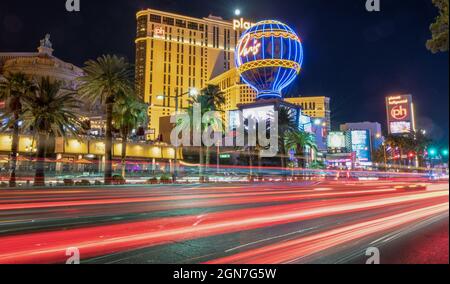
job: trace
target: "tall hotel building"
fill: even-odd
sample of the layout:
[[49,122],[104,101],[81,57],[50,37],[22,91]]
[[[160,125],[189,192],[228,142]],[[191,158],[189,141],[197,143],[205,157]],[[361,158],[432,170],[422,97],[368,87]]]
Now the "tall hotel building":
[[[150,105],[149,112],[149,139],[157,139],[160,133],[159,128],[160,118],[171,115],[175,110],[175,95],[180,96],[179,105],[180,109],[187,108],[189,96],[185,95],[191,88],[202,89],[213,79],[217,77],[225,79],[221,87],[224,91],[230,84],[239,84],[238,75],[232,70],[235,69],[234,58],[235,47],[243,30],[234,30],[232,21],[226,21],[219,17],[211,16],[202,19],[189,17],[166,12],[149,9],[137,12],[136,65],[136,85],[138,94]],[[227,109],[236,107],[230,103],[234,94],[226,93]],[[234,74],[233,78],[223,78],[223,74]],[[212,82],[219,83],[217,79]]]

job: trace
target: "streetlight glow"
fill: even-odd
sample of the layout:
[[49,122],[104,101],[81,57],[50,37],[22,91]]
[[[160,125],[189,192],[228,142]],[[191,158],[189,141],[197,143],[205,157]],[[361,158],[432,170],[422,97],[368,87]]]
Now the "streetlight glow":
[[189,94],[191,97],[195,97],[198,96],[199,92],[198,89],[194,88],[192,88],[189,90]]

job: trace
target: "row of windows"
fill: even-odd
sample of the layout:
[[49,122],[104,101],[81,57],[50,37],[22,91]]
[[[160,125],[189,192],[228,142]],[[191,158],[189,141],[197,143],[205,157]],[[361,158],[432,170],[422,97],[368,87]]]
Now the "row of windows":
[[182,20],[180,19],[176,19],[169,17],[163,17],[159,15],[151,14],[150,15],[150,22],[162,24],[184,28],[189,28],[187,29],[195,30],[204,31],[205,27],[205,25],[194,22]]

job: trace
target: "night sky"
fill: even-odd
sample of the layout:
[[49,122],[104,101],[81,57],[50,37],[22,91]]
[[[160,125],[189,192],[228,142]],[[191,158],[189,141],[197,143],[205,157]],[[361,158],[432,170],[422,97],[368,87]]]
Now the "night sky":
[[301,75],[292,87],[286,89],[286,95],[327,96],[332,98],[332,112],[333,128],[338,128],[341,122],[376,121],[386,125],[384,99],[386,95],[401,93],[411,93],[415,99],[419,126],[432,132],[433,137],[442,143],[448,141],[449,117],[448,53],[432,55],[425,47],[425,42],[430,37],[429,26],[438,12],[429,0],[381,0],[382,12],[370,13],[365,10],[365,0],[256,0],[154,0],[150,1],[136,0],[109,1],[105,0],[81,0],[81,13],[70,13],[65,11],[65,0],[2,0],[0,4],[0,52],[15,51],[35,51],[40,39],[47,33],[51,33],[53,46],[57,57],[80,66],[87,60],[106,53],[120,54],[134,63],[135,12],[143,8],[152,8],[197,17],[204,17],[212,14],[231,20],[235,8],[241,8],[243,17],[255,21],[270,18],[282,21],[290,25],[298,32],[304,43],[305,59]]

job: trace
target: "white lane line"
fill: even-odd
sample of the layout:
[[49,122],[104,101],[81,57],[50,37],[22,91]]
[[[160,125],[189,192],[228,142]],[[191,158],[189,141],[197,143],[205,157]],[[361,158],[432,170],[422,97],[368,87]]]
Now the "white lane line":
[[268,241],[285,237],[297,234],[302,233],[313,230],[319,228],[317,227],[314,227],[306,229],[296,231],[282,235],[277,236],[260,240],[232,248],[225,251],[226,253],[234,251],[245,247],[260,243]]

